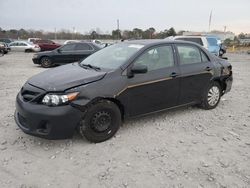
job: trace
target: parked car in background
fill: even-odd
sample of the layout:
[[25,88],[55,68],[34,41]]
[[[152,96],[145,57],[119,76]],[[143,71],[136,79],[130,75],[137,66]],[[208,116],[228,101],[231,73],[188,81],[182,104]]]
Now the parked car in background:
[[84,59],[90,55],[101,49],[99,46],[94,43],[90,42],[80,42],[76,43],[72,43],[64,45],[52,51],[46,52],[42,52],[35,54],[34,55],[32,61],[33,59],[34,64],[39,64],[43,67],[46,68],[50,67],[54,65],[60,65],[79,61]]
[[232,66],[226,61],[211,54],[204,48],[199,45],[193,43],[182,41],[150,40],[144,40],[142,41],[131,41],[114,44],[95,53],[79,63],[70,64],[45,71],[32,77],[26,82],[17,96],[15,118],[17,125],[26,133],[44,138],[53,139],[64,139],[72,137],[76,130],[79,130],[80,134],[92,142],[101,142],[110,138],[116,134],[124,119],[182,106],[189,105],[198,105],[207,110],[215,108],[218,104],[222,95],[230,91],[232,83]]
[[63,43],[65,44],[69,44],[72,43],[81,42],[78,40],[67,40]]
[[1,42],[0,43],[1,47],[2,45],[2,49],[4,53],[5,54],[6,54],[11,50],[7,43]]
[[4,44],[0,43],[0,57],[1,57],[5,54],[4,50],[5,48]]
[[205,48],[211,53],[217,56],[221,56],[226,52],[225,48],[222,48],[221,40],[218,40],[218,38],[213,36],[177,36],[172,38],[175,40],[180,40],[193,42],[199,44]]
[[35,40],[42,40],[39,38],[27,38],[29,39],[26,41],[31,42],[33,43]]
[[11,47],[11,51],[27,52],[39,52],[41,50],[39,46],[35,44],[29,42],[23,41],[13,41],[15,42],[11,42],[9,45],[10,49]]
[[0,38],[0,42],[3,42],[8,44],[14,41],[13,39],[7,38]]
[[61,45],[56,43],[51,40],[34,40],[33,43],[39,45],[39,46],[41,49],[41,51],[50,51],[55,49],[61,46]]

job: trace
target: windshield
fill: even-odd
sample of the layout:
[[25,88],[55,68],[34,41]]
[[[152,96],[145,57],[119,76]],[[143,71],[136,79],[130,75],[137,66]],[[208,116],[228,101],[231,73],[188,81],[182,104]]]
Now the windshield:
[[103,68],[108,69],[116,69],[122,65],[133,55],[143,47],[143,45],[135,44],[122,43],[118,43],[105,48],[97,52],[85,59],[79,64],[84,65],[91,65],[91,66]]

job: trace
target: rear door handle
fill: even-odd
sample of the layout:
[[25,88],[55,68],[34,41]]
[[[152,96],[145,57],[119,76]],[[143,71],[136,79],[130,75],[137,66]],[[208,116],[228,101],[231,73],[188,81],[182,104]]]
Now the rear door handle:
[[213,69],[211,67],[207,67],[206,66],[205,71],[211,71]]
[[176,72],[172,72],[170,76],[173,78],[177,77],[178,75]]

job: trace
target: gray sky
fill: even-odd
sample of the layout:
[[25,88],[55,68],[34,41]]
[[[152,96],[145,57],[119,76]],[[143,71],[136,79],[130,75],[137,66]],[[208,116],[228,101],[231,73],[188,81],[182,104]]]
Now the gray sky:
[[119,17],[120,23],[120,29],[132,29],[136,27],[146,29],[153,26],[157,31],[167,29],[173,26],[177,30],[204,31],[208,31],[208,23],[210,11],[213,10],[213,15],[211,29],[223,30],[224,25],[227,29],[236,33],[243,32],[250,33],[250,0],[162,0],[87,0],[0,0],[0,27],[7,29],[13,28],[18,29],[22,28],[29,29],[40,29],[54,31],[54,28],[61,29],[68,29],[73,30],[74,26],[78,32],[83,33],[92,29],[100,28],[104,32],[116,29],[116,21]]

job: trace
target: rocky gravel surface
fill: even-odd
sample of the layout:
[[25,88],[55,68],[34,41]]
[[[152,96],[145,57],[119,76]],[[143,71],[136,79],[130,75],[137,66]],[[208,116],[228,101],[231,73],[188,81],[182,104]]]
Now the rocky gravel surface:
[[250,187],[250,55],[244,54],[228,54],[229,60],[233,63],[234,81],[232,91],[224,96],[216,109],[208,111],[193,107],[186,107],[126,121],[114,138],[103,143],[91,144],[76,134],[74,138],[69,140],[51,141],[38,138],[24,134],[16,125],[13,116],[15,108],[15,99],[16,95],[26,80],[33,75],[46,70],[33,64],[31,60],[33,54],[17,53],[11,53],[0,58],[0,184],[0,188],[18,188],[63,187],[68,188],[99,187],[116,188],[137,187],[148,188],[157,187],[162,188],[171,187],[176,188],[189,187],[193,188],[212,187],[224,188],[229,187],[235,188],[239,187],[244,188]]

